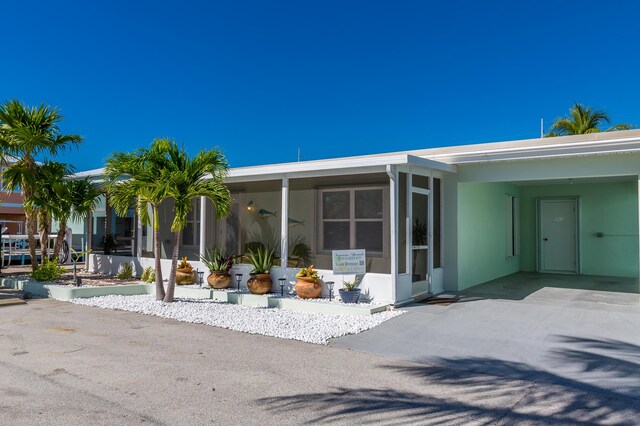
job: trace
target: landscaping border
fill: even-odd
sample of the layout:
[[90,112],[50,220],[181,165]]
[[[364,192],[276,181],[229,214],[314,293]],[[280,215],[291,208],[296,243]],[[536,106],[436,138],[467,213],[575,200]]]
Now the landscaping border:
[[[391,309],[389,304],[377,305],[364,305],[332,303],[323,303],[316,301],[308,301],[295,298],[277,296],[272,294],[264,295],[259,295],[241,292],[217,290],[213,289],[176,286],[175,297],[194,299],[209,299],[234,304],[264,308],[279,309],[302,312],[341,315],[370,315]],[[42,282],[38,282],[26,279],[2,278],[0,283],[2,287],[14,288],[28,292],[35,296],[47,297],[63,301],[78,298],[86,298],[113,295],[132,295],[155,294],[155,284],[138,284],[86,287],[63,286]]]

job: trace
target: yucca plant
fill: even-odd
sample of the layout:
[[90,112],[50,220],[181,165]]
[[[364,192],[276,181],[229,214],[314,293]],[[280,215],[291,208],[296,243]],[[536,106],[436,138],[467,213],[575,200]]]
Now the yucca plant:
[[275,258],[275,250],[264,247],[259,247],[254,250],[249,250],[246,256],[249,262],[254,268],[251,272],[251,274],[264,274],[268,273],[272,266]]
[[233,255],[231,256],[224,254],[223,250],[217,247],[210,247],[212,248],[205,249],[205,253],[203,255],[199,255],[200,259],[207,268],[211,271],[215,271],[228,273],[234,263]]

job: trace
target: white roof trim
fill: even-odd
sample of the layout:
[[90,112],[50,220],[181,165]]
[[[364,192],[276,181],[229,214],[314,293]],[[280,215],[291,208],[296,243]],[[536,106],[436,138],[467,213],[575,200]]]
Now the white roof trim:
[[598,140],[586,142],[565,143],[549,145],[512,147],[489,150],[480,150],[457,153],[445,153],[433,155],[427,155],[427,157],[454,164],[464,164],[497,161],[508,161],[530,159],[541,159],[567,156],[590,155],[623,153],[640,151],[640,136],[630,138],[619,138],[607,140]]
[[406,154],[396,154],[374,157],[348,157],[336,159],[310,161],[291,163],[235,168],[229,170],[228,181],[233,183],[254,180],[265,180],[280,179],[285,176],[293,179],[298,178],[317,177],[341,174],[339,175],[374,173],[378,172],[385,173],[387,165],[411,165],[451,173],[457,173],[456,166],[451,165],[433,160]]
[[[488,143],[471,145],[433,148],[392,153],[388,153],[291,163],[285,163],[233,168],[229,169],[229,182],[245,182],[253,179],[264,180],[279,179],[284,175],[294,178],[383,172],[387,165],[409,164],[447,172],[456,172],[456,164],[468,164],[499,161],[506,161],[589,155],[624,153],[640,151],[640,129],[602,133]],[[76,173],[76,177],[92,177],[104,175],[104,168],[92,170]]]

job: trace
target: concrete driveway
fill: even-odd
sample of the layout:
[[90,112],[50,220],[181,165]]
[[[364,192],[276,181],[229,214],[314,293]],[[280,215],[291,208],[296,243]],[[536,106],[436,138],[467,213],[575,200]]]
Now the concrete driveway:
[[403,308],[409,312],[366,333],[332,340],[332,345],[421,363],[482,373],[503,375],[510,378],[532,378],[549,382],[562,383],[569,388],[585,388],[592,392],[600,392],[614,398],[618,395],[640,397],[640,293],[637,279],[520,273],[472,288],[462,293],[461,301],[447,306],[416,304]]
[[[638,326],[637,306],[622,305],[612,315],[610,307],[588,301],[584,308],[573,306],[584,302],[562,303],[528,296],[521,301],[485,299],[448,306],[411,306],[408,313],[354,339],[342,339],[328,347],[237,332],[132,313],[92,308],[48,299],[31,300],[25,305],[0,307],[0,425],[22,425],[239,424],[346,424],[439,425],[590,424],[637,425],[640,412],[638,397],[639,343],[629,338],[630,328]],[[593,332],[567,338],[575,328],[562,323],[578,315],[587,330],[606,317],[611,329],[606,337]],[[341,348],[355,343],[374,350],[386,356]],[[543,330],[556,314],[556,334]],[[432,352],[439,365],[423,363]],[[398,333],[398,329],[413,328],[413,333]],[[575,380],[568,373],[583,373]],[[418,364],[398,357],[420,360]],[[556,366],[544,366],[545,359]],[[472,330],[485,330],[476,336]]]

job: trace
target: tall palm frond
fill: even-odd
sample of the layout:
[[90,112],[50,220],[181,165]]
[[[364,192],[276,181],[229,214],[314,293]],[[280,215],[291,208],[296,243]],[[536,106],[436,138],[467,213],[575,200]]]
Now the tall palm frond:
[[592,110],[589,106],[585,106],[579,103],[576,103],[570,108],[568,116],[557,118],[544,137],[551,137],[572,135],[598,133],[605,131],[627,130],[635,128],[635,125],[624,123],[613,126],[602,131],[602,125],[610,123],[610,119],[606,112],[599,110]]

